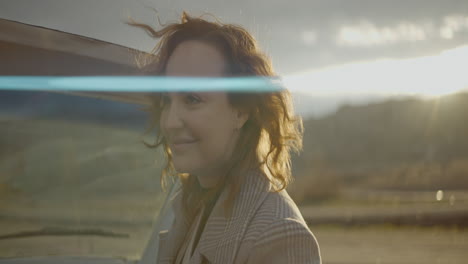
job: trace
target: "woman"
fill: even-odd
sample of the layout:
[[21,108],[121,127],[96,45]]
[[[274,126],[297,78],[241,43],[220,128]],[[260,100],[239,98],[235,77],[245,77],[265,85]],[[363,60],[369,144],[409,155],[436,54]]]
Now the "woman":
[[[153,127],[156,131],[156,143],[151,147],[162,147],[167,159],[163,177],[178,176],[182,183],[182,188],[173,200],[175,219],[172,229],[160,235],[159,263],[321,263],[318,245],[295,204],[284,190],[291,180],[290,161],[290,151],[299,151],[302,146],[302,124],[300,118],[293,115],[290,96],[287,90],[276,92],[261,93],[207,92],[168,92],[153,97]],[[238,26],[209,21],[199,18],[193,18],[184,13],[180,23],[170,24],[158,31],[146,25],[134,22],[130,24],[144,29],[154,37],[160,39],[151,56],[143,60],[142,68],[149,74],[167,76],[216,77],[256,76],[275,76],[268,58],[260,52],[254,39],[247,31]]]

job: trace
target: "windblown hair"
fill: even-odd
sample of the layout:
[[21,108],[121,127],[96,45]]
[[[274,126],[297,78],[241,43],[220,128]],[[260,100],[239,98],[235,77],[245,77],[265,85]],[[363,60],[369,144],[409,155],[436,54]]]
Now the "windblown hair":
[[[161,180],[164,185],[168,177],[181,177],[185,209],[190,213],[195,213],[198,208],[225,187],[230,188],[229,196],[224,205],[229,209],[243,181],[243,177],[249,169],[261,169],[272,184],[274,190],[279,191],[287,187],[291,180],[290,152],[294,151],[299,152],[302,148],[302,120],[293,114],[292,101],[289,91],[284,89],[277,92],[228,92],[228,100],[232,106],[248,113],[249,118],[240,130],[239,138],[224,176],[216,188],[209,191],[204,191],[199,184],[197,179],[186,174],[177,173],[173,166],[171,153],[165,138],[160,134],[160,119],[162,110],[161,99],[159,95],[155,95],[150,108],[151,118],[151,126],[149,131],[156,131],[156,138],[154,144],[146,143],[151,148],[162,147],[165,155],[166,161]],[[145,74],[156,75],[165,75],[166,66],[170,56],[178,45],[185,41],[194,40],[200,41],[213,46],[223,54],[228,66],[226,76],[230,77],[241,76],[275,76],[270,60],[259,50],[256,40],[242,27],[230,24],[224,24],[218,21],[212,22],[202,18],[194,18],[183,12],[181,22],[164,25],[162,29],[157,30],[146,24],[138,23],[132,20],[129,24],[143,29],[153,37],[160,40],[149,56],[139,57],[139,65]]]

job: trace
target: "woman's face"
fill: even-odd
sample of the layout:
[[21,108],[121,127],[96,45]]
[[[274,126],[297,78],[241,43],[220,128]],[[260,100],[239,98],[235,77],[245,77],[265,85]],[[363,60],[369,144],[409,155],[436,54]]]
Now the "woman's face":
[[[177,171],[181,173],[189,173],[196,176],[203,187],[207,188],[214,187],[223,174],[223,169],[230,157],[238,137],[238,132],[246,120],[246,116],[231,106],[226,92],[169,92],[162,95],[163,107],[160,124],[163,135],[167,141],[171,150],[173,158],[173,163]],[[218,50],[208,44],[197,41],[187,41],[178,45],[168,60],[166,71],[166,76],[220,77],[224,75],[226,64],[224,57]]]

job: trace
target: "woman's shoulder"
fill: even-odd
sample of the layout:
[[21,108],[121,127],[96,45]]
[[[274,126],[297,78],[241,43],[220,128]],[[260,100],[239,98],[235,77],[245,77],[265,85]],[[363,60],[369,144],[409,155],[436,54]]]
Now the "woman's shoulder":
[[273,191],[269,192],[265,199],[261,205],[258,209],[253,219],[252,223],[256,223],[256,222],[270,225],[274,225],[275,223],[284,224],[297,225],[298,224],[302,226],[308,231],[308,227],[300,211],[295,203],[288,194],[286,190],[283,190],[278,192]]
[[316,239],[304,220],[298,208],[285,190],[278,192],[270,192],[262,204],[258,209],[247,230],[244,242],[249,248],[254,249],[249,255],[249,263],[312,263],[316,264],[321,263],[320,250]]
[[296,204],[289,195],[286,190],[284,190],[277,192],[273,191],[268,194],[266,199],[262,206],[264,210],[274,212],[277,217],[282,218],[288,218],[299,219],[303,221],[303,218]]
[[267,191],[262,202],[256,209],[255,213],[249,222],[245,238],[247,240],[257,240],[266,234],[287,229],[294,230],[312,235],[297,206],[293,200],[292,200],[285,189],[281,191]]
[[[306,227],[307,226],[302,216],[300,211],[295,203],[289,195],[286,190],[274,191],[271,183],[263,172],[257,171],[255,173],[251,174],[245,187],[245,192],[241,193],[239,199],[241,203],[252,202],[255,206],[256,211],[252,220],[252,224],[258,222],[264,224],[270,224],[276,221],[282,222],[286,220],[286,219],[291,221],[300,223]],[[254,193],[261,199],[254,201],[248,198]]]

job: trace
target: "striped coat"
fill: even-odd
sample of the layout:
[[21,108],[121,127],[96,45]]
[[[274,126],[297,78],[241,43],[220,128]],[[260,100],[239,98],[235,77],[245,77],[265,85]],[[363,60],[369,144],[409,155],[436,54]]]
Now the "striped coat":
[[[301,263],[321,264],[321,260],[318,243],[308,228],[297,207],[286,191],[276,192],[270,191],[271,183],[259,172],[253,172],[248,175],[235,200],[231,217],[225,218],[222,203],[228,194],[228,190],[223,192],[212,210],[198,244],[189,263],[193,264],[210,263]],[[175,220],[172,227],[169,231],[160,233],[158,263],[174,263],[178,249],[182,243],[189,226],[184,217],[181,205],[181,196],[177,195],[173,201],[173,208],[175,216]]]

